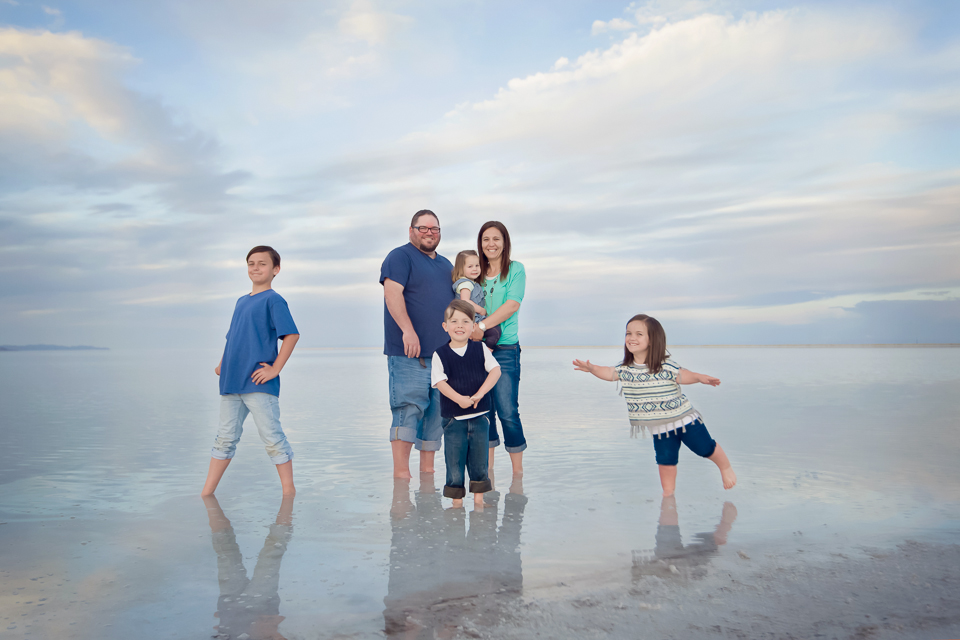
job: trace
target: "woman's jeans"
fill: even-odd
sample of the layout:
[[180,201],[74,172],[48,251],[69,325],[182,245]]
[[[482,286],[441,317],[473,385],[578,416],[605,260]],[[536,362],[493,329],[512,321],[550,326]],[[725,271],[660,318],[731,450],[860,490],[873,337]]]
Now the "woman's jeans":
[[518,343],[510,345],[498,345],[493,354],[501,369],[501,376],[490,394],[492,406],[489,416],[490,425],[489,432],[489,447],[499,446],[500,438],[497,430],[496,417],[499,416],[503,429],[505,450],[511,453],[524,451],[527,447],[519,415],[518,400],[518,392],[520,377],[520,357],[521,349]]
[[443,418],[443,445],[446,467],[446,481],[443,491],[443,496],[458,499],[463,498],[466,492],[465,483],[465,468],[471,480],[469,490],[473,493],[484,493],[492,490],[492,485],[488,478],[488,428],[486,416],[482,415],[465,420]]

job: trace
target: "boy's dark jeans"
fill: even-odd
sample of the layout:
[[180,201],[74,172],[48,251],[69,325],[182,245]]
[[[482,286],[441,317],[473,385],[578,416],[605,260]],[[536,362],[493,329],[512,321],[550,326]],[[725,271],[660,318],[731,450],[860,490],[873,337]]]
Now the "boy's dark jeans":
[[482,415],[468,420],[458,420],[451,418],[443,418],[443,444],[446,467],[446,481],[443,491],[443,496],[458,499],[465,497],[465,467],[469,474],[470,482],[469,492],[482,493],[493,490],[488,477],[488,442],[489,424],[486,416]]

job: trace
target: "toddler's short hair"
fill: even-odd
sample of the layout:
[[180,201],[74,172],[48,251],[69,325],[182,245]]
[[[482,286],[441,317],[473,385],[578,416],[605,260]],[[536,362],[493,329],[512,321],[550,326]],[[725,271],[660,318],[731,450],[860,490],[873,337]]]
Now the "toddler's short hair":
[[260,245],[255,247],[249,251],[245,259],[249,261],[250,256],[256,253],[268,253],[271,259],[273,267],[280,267],[280,257],[277,251],[269,246]]
[[455,311],[459,311],[465,314],[469,318],[473,320],[475,316],[475,311],[472,305],[467,301],[460,299],[454,299],[446,309],[444,313],[444,322],[449,321]]

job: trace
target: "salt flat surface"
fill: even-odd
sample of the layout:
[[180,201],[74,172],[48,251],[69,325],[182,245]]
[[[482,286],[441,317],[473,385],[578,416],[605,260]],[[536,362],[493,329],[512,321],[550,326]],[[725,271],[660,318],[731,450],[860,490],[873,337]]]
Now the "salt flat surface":
[[724,492],[714,465],[682,451],[676,503],[662,505],[651,440],[630,439],[625,407],[614,385],[571,370],[573,356],[613,365],[618,349],[525,349],[522,356],[521,412],[529,445],[522,481],[512,482],[508,457],[500,450],[494,475],[496,487],[483,510],[455,510],[438,494],[445,478],[441,455],[436,475],[395,483],[391,477],[385,358],[375,351],[298,350],[282,374],[282,422],[295,451],[296,500],[282,504],[278,480],[251,422],[213,502],[199,499],[218,416],[215,351],[0,353],[0,629],[7,638],[180,638],[505,637],[776,637],[960,637],[960,512],[959,349],[689,349],[673,352],[682,366],[721,377],[722,386],[685,388],[740,476],[737,488]]

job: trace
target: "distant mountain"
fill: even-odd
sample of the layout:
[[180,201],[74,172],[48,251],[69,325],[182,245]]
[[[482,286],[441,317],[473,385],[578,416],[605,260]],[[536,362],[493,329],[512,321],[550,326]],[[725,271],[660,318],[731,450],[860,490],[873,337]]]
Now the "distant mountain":
[[71,351],[80,350],[108,350],[110,348],[90,346],[68,346],[56,345],[37,344],[33,345],[0,345],[0,351],[56,351],[67,350]]

